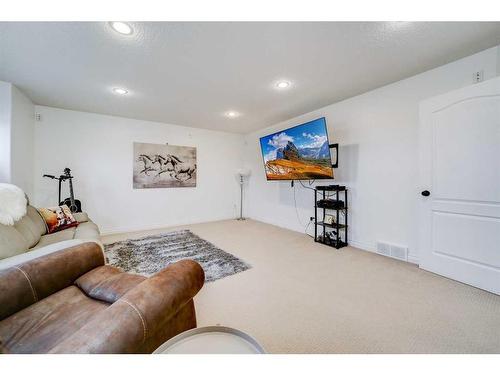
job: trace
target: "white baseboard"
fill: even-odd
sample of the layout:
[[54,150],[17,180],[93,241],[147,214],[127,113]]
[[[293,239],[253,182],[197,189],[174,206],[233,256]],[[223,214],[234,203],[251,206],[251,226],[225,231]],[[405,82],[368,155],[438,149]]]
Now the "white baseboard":
[[349,246],[355,247],[355,248],[370,252],[372,252],[376,253],[376,249],[374,245],[367,242],[360,241],[356,240],[349,240]]
[[[349,240],[349,245],[358,249],[374,253],[380,255],[376,250],[376,244],[367,241],[353,240]],[[259,221],[264,223],[274,225],[286,229],[302,233],[305,231],[298,230],[294,227],[283,225],[283,222],[276,222],[267,219],[254,217],[253,220]],[[414,264],[419,264],[418,258],[412,255],[408,254],[407,262]]]
[[194,221],[190,221],[174,223],[160,223],[150,224],[142,226],[126,226],[122,227],[106,228],[101,230],[101,236],[120,234],[127,233],[143,231],[172,228],[188,225],[197,224],[235,219],[235,217],[217,217],[210,220]]
[[413,255],[408,255],[408,262],[414,264],[419,265],[419,261],[418,257],[412,256]]
[[294,228],[290,226],[284,225],[283,222],[279,221],[270,220],[265,218],[253,217],[249,217],[250,219],[261,222],[267,224],[273,225],[284,229],[290,230],[301,233],[304,233],[304,230],[301,230],[297,228]]

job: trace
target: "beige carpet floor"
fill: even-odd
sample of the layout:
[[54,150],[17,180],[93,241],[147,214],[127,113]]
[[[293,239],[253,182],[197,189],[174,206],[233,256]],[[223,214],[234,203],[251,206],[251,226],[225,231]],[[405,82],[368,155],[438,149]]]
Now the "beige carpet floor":
[[[233,220],[183,226],[175,228],[187,228],[226,251],[239,257],[252,265],[252,269],[205,285],[195,300],[199,326],[220,324],[240,329],[252,335],[271,353],[500,353],[500,297],[419,269],[417,266],[349,247],[339,250],[315,243],[306,235],[251,220],[240,222]],[[105,236],[105,243],[173,230],[173,228]]]

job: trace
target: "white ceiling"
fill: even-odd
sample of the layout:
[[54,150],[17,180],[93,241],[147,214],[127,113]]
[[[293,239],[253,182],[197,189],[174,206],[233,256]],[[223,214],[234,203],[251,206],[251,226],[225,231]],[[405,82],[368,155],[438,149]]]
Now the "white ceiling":
[[[496,45],[500,44],[500,23],[426,23],[412,22],[246,23],[131,23],[135,31],[131,37],[115,33],[105,22],[69,23],[0,23],[0,80],[12,82],[28,95],[36,104],[204,128],[244,133],[256,130],[446,63]],[[283,78],[292,81],[294,86],[288,91],[276,91],[272,83]],[[131,92],[126,96],[118,96],[112,92],[112,87],[125,87]],[[237,119],[224,118],[223,113],[233,109],[243,114]]]

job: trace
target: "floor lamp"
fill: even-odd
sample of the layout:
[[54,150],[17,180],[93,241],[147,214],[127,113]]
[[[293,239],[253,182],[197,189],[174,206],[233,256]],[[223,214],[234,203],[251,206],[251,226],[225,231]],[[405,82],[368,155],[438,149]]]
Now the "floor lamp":
[[244,177],[246,177],[250,175],[250,170],[248,169],[243,168],[237,170],[237,175],[239,176],[240,190],[240,216],[236,219],[239,220],[246,220],[243,216],[243,193]]

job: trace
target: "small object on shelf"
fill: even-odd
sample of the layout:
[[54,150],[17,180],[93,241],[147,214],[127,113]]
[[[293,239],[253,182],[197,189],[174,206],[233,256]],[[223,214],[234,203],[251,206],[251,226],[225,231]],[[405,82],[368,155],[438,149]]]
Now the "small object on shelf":
[[326,214],[325,216],[324,223],[325,224],[331,225],[335,223],[335,220],[333,215]]
[[320,208],[339,210],[344,208],[344,202],[340,200],[328,199],[322,199],[317,202],[317,206]]
[[[347,187],[339,185],[331,185],[327,186],[317,186],[315,189],[315,214],[314,219],[315,229],[315,233],[314,237],[315,241],[339,249],[348,245],[348,206]],[[326,210],[333,210],[333,214],[326,214]],[[340,199],[340,193],[344,193],[343,200]]]

